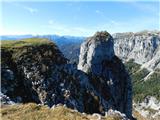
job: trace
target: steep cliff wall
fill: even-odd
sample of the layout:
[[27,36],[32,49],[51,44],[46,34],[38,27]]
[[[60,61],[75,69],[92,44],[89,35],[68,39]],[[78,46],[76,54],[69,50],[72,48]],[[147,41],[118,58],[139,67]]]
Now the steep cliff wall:
[[87,39],[81,46],[79,61],[78,68],[79,69],[87,73],[90,77],[90,81],[91,83],[95,88],[104,98],[109,104],[113,109],[116,109],[122,112],[123,112],[129,116],[131,116],[132,112],[132,87],[131,80],[127,72],[126,71],[124,66],[120,59],[114,54],[113,39],[111,35],[109,33],[105,32],[97,32],[94,36]]
[[136,62],[140,64],[147,64],[146,67],[150,69],[154,69],[158,67],[159,69],[160,63],[159,51],[160,41],[160,32],[156,31],[148,32],[150,31],[143,31],[145,32],[133,33],[119,33],[113,34],[114,42],[114,46],[115,54],[121,58],[121,59],[126,60],[130,59],[134,59],[135,61]]

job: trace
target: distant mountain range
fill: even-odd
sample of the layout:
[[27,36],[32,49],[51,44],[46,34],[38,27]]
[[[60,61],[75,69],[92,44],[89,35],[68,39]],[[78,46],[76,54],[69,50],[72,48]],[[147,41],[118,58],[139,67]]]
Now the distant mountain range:
[[68,36],[64,36],[52,35],[35,35],[37,36],[33,35],[2,35],[4,36],[0,36],[0,40],[18,40],[28,38],[34,38],[32,37],[41,38],[48,38],[48,39],[53,41],[59,46],[67,44],[73,44],[77,43],[75,44],[82,43],[84,41],[85,37]]
[[[160,68],[160,59],[159,55],[160,43],[160,32],[158,31],[141,31],[143,32],[132,33],[134,32],[121,33],[117,33],[113,34],[114,42],[114,46],[115,54],[123,60],[125,60],[134,59],[136,63],[141,64],[143,64],[143,67],[147,67],[147,68],[152,70],[153,69]],[[0,36],[0,39],[3,40],[17,40],[27,38],[37,37],[40,38],[47,38],[57,44],[60,49],[63,53],[65,57],[69,59],[71,63],[75,62],[77,63],[79,58],[80,46],[82,42],[87,38],[82,36],[78,37],[74,36],[69,36],[49,35],[36,35],[38,36],[30,35],[6,35],[8,36],[3,35],[5,36]]]
[[34,36],[32,35],[2,35],[1,37],[0,35],[0,40],[17,40],[27,38],[32,38]]

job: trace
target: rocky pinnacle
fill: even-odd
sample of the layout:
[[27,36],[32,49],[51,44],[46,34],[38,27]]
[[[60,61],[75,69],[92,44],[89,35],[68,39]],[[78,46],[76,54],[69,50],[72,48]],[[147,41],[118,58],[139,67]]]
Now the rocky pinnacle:
[[109,104],[112,108],[120,111],[125,114],[129,117],[131,117],[132,113],[132,87],[131,80],[123,64],[120,59],[116,56],[115,57],[114,48],[113,39],[111,35],[107,32],[106,31],[102,32],[97,32],[94,36],[90,37],[83,43],[82,42],[79,59],[78,69],[81,70],[91,76],[90,81],[91,83],[95,88]]

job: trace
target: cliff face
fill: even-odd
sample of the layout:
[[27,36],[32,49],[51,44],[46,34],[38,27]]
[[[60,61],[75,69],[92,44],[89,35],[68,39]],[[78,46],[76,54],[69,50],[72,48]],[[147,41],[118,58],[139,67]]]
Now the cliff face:
[[[150,69],[154,69],[159,66],[160,61],[159,58],[159,49],[158,51],[160,44],[160,32],[156,31],[148,32],[150,31],[143,31],[145,32],[133,33],[117,33],[113,35],[114,40],[114,44],[115,54],[121,58],[121,59],[126,60],[130,59],[134,59],[136,63],[142,64],[146,63],[148,68]],[[151,61],[153,62],[148,62]],[[158,53],[158,56],[157,55]]]
[[113,58],[114,54],[113,43],[113,38],[106,32],[100,32],[102,33],[97,32],[94,36],[89,38],[83,43],[82,43],[81,47],[79,60],[78,69],[83,70],[83,71],[89,73],[87,72],[92,72],[94,74],[98,75],[102,73],[102,67],[101,63],[105,60],[109,60],[109,61]]
[[37,39],[36,45],[32,44],[33,39],[28,43],[29,39],[26,40],[16,41],[2,44],[1,52],[2,54],[2,64],[1,62],[2,70],[2,93],[1,97],[4,103],[8,103],[6,99],[5,99],[4,95],[7,95],[10,99],[12,101],[16,103],[36,102],[37,103],[45,104],[51,107],[52,106],[60,103],[64,104],[68,107],[75,109],[81,112],[92,113],[103,113],[104,115],[106,109],[104,109],[105,101],[101,102],[102,97],[95,91],[93,86],[89,82],[88,76],[84,72],[77,70],[76,66],[72,64],[67,64],[67,59],[63,57],[61,53],[58,49],[56,45],[51,42],[45,41],[41,44],[38,43],[43,40]]
[[[78,70],[74,64],[69,64],[68,61],[59,50],[55,44],[47,40],[35,38],[11,42],[4,43],[2,42],[1,54],[2,60],[1,64],[2,68],[2,96],[6,95],[10,98],[6,100],[10,100],[16,103],[36,102],[37,103],[45,104],[51,107],[60,103],[65,105],[70,108],[76,109],[81,112],[92,113],[99,113],[103,114],[111,108],[117,110],[124,113],[129,117],[131,117],[132,108],[131,105],[131,95],[132,89],[129,76],[125,70],[124,66],[118,58],[114,54],[112,37],[106,32],[101,32],[90,38],[88,43],[82,50],[82,52],[84,48],[86,52],[90,51],[87,57],[83,57],[83,52],[81,56],[83,59],[81,59],[79,65],[80,65],[85,58],[87,62],[87,70]],[[90,73],[86,72],[90,70]],[[104,52],[107,50],[109,52]],[[82,63],[86,64],[85,62]]]
[[[2,92],[7,95],[15,101],[20,102],[25,102],[34,101],[38,103],[40,102],[44,103],[46,98],[47,99],[46,89],[45,87],[47,83],[45,82],[48,81],[51,76],[52,72],[52,66],[55,64],[62,64],[67,63],[67,61],[63,56],[56,46],[52,43],[48,43],[39,45],[36,45],[18,46],[18,42],[13,44],[17,44],[17,46],[13,47],[8,47],[7,44],[4,48],[2,43],[2,47],[1,51],[2,63]],[[23,45],[26,41],[22,41]]]
[[152,70],[160,69],[160,43],[157,48],[155,50],[153,54],[153,55],[152,59],[147,62],[143,64],[143,68],[144,67],[148,68]]
[[105,32],[97,32],[94,36],[87,39],[81,46],[79,61],[78,68],[79,69],[89,74],[90,78],[90,82],[108,103],[108,108],[110,107],[114,109],[116,109],[126,114],[128,115],[126,116],[131,116],[132,110],[132,89],[131,80],[128,74],[125,69],[124,65],[118,57],[116,57],[114,53],[113,40],[112,36],[109,33]]
[[[126,66],[130,66],[129,70],[133,83],[133,99],[134,101],[133,108],[138,111],[141,115],[147,119],[152,120],[152,119],[159,120],[160,116],[158,108],[160,99],[159,98],[160,93],[158,92],[160,89],[160,83],[159,79],[160,73],[159,71],[160,67],[160,32],[158,31],[143,31],[145,32],[133,33],[118,33],[113,35],[114,39],[115,50],[115,54],[121,58],[125,61]],[[128,62],[129,59],[133,59],[129,61]]]

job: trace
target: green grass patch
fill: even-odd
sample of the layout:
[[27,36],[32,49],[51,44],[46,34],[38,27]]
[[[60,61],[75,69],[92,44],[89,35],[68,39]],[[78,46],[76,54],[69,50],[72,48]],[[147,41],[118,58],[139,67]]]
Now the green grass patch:
[[134,83],[136,84],[136,82],[139,82],[145,78],[149,73],[149,71],[145,68],[144,68],[140,70],[131,75],[133,82]]
[[133,84],[134,100],[138,102],[139,102],[143,101],[145,97],[149,96],[153,96],[159,100],[160,100],[160,73],[156,72],[155,72],[145,81],[143,81],[137,84]]
[[125,63],[125,66],[130,75],[134,74],[136,72],[140,69],[140,65],[136,63],[135,63],[133,59],[130,60]]

